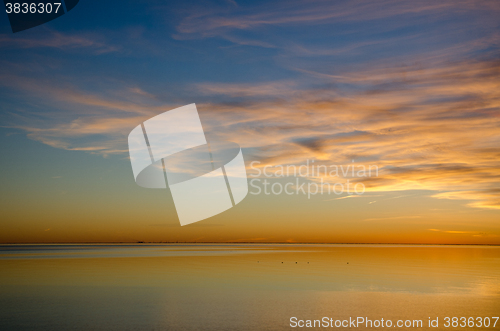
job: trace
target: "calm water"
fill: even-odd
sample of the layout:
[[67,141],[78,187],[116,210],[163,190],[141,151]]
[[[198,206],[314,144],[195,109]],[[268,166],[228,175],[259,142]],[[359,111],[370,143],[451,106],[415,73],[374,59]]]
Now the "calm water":
[[[492,317],[500,315],[500,247],[485,246],[311,245],[30,245],[0,246],[0,330],[291,330],[290,317],[305,320],[319,320],[325,317],[340,321],[360,317],[376,320],[423,320],[423,329],[428,329],[428,320],[438,318],[439,326],[433,330],[500,330],[500,320],[493,329],[493,318],[490,327],[445,327],[445,317]],[[387,329],[361,324],[355,329],[374,330]],[[320,329],[339,329],[334,326]]]

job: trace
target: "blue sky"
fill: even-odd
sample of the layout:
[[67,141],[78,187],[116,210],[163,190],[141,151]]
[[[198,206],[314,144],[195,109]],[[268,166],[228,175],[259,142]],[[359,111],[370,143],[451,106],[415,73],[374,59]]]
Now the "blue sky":
[[[0,134],[4,156],[2,160],[3,206],[8,218],[1,240],[45,240],[42,233],[17,228],[21,219],[41,230],[61,228],[58,238],[77,238],[85,225],[67,227],[62,219],[68,215],[36,203],[42,197],[50,200],[45,206],[61,206],[71,211],[96,208],[102,216],[124,218],[113,212],[123,207],[116,197],[101,207],[95,197],[121,196],[125,201],[158,199],[155,216],[162,208],[157,192],[137,193],[128,161],[126,138],[131,129],[149,117],[176,107],[196,102],[206,131],[242,145],[247,161],[258,160],[264,165],[299,164],[311,158],[327,164],[377,163],[384,174],[366,185],[371,195],[417,196],[406,201],[409,205],[432,200],[432,208],[423,209],[417,220],[402,208],[373,210],[373,216],[354,216],[356,210],[377,204],[361,198],[354,206],[340,205],[350,199],[333,202],[341,213],[347,233],[354,234],[362,225],[347,222],[350,218],[394,220],[408,239],[420,230],[414,241],[440,233],[444,234],[433,241],[497,242],[500,234],[496,221],[500,207],[500,193],[498,189],[500,126],[499,6],[497,1],[353,1],[182,1],[109,1],[105,3],[82,0],[72,11],[47,24],[12,35],[6,15],[0,22],[1,67],[0,72]],[[246,220],[231,230],[229,216],[211,221],[229,226],[221,240],[237,240],[247,238],[276,238],[268,240],[300,240],[300,231],[282,237],[274,225],[262,231],[253,230],[243,208],[234,217]],[[314,216],[318,223],[305,240],[323,240],[324,222],[330,219],[329,208],[322,206]],[[130,236],[113,234],[101,221],[95,221],[91,238],[102,240],[132,240]],[[287,218],[285,197],[272,210],[273,219]],[[23,195],[34,214],[25,215],[15,208]],[[253,209],[266,209],[264,198],[248,202]],[[55,196],[62,192],[72,192],[79,203]],[[175,224],[175,213],[153,224]],[[455,210],[436,214],[430,209],[439,209],[434,202]],[[151,231],[125,227],[124,232],[143,231],[146,238],[153,238]],[[181,237],[188,241],[200,236],[185,230]],[[457,238],[450,231],[461,231],[464,237]],[[46,214],[48,221],[35,218],[40,213]],[[326,232],[340,230],[330,223]],[[389,220],[380,229],[394,226]],[[206,238],[217,239],[216,231]],[[50,219],[62,220],[51,226]],[[362,238],[370,242],[368,231]]]

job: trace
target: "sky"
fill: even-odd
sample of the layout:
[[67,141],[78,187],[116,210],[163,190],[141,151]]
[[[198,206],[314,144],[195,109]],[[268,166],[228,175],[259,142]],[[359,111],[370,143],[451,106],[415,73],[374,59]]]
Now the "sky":
[[[500,6],[497,1],[106,1],[81,0],[73,10],[49,23],[13,34],[5,13],[0,20],[0,180],[0,243],[90,242],[278,242],[500,244]],[[246,199],[223,214],[181,228],[169,190],[139,188],[133,178],[126,138],[134,127],[157,114],[195,102],[206,134],[241,145],[250,181],[255,180]],[[364,194],[268,194],[256,192],[265,179],[272,183],[336,184],[362,183]],[[362,177],[309,174],[308,178],[278,177],[280,165],[301,165],[313,163],[327,167],[377,167],[377,175]]]

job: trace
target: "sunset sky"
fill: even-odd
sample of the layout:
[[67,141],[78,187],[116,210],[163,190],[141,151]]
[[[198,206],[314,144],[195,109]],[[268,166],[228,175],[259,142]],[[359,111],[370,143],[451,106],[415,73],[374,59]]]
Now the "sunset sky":
[[[0,243],[41,242],[284,242],[500,244],[500,1],[486,1],[217,1],[102,1],[83,0],[70,12],[42,26],[13,34],[5,13],[0,21],[0,155]],[[140,188],[134,181],[127,148],[127,135],[139,123],[162,112],[195,102],[206,133],[241,145],[250,178],[257,172],[249,164],[259,160],[260,166],[301,165],[312,159],[316,165],[375,165],[380,170],[378,176],[360,179],[367,189],[363,195],[280,195],[250,194],[237,206],[221,214],[181,228],[169,190]],[[309,177],[305,183],[323,181],[345,182],[346,178]],[[270,178],[272,182],[286,182],[296,178]]]

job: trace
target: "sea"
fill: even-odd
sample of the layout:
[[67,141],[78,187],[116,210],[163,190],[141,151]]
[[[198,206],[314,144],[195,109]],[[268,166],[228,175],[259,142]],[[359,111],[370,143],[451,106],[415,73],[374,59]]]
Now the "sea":
[[90,244],[0,245],[0,330],[262,330],[385,330],[389,329],[452,330],[500,330],[500,246],[432,245],[293,244]]

